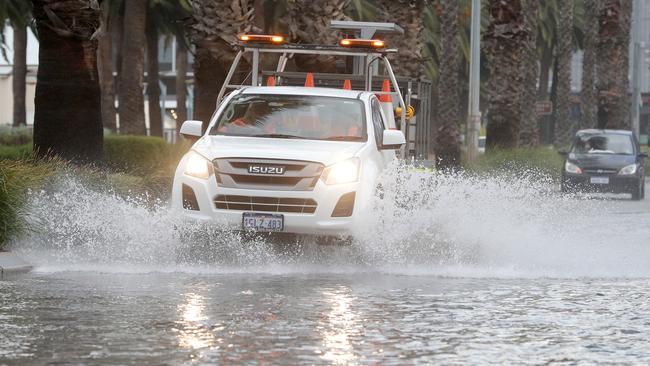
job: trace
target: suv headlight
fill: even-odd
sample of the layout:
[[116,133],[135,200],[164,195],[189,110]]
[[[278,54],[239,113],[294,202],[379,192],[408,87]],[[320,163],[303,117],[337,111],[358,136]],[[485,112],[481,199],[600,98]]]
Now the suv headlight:
[[637,169],[637,164],[632,164],[627,166],[626,166],[621,169],[618,174],[621,175],[632,175],[636,173]]
[[566,161],[565,164],[565,171],[569,173],[576,174],[582,174],[582,169],[576,165],[568,161]]
[[359,158],[354,158],[331,165],[325,168],[320,178],[328,185],[348,183],[357,182],[359,175]]
[[210,162],[205,158],[199,154],[193,151],[188,152],[188,156],[185,167],[184,174],[194,177],[203,179],[207,179],[210,174]]

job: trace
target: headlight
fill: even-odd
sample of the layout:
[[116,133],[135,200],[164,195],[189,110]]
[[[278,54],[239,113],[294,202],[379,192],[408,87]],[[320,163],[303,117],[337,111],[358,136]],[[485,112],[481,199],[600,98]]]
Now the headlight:
[[569,173],[576,174],[582,174],[582,169],[576,165],[568,161],[566,161],[565,166],[565,171]]
[[619,175],[631,175],[636,173],[637,169],[637,165],[636,164],[632,164],[627,166],[626,166],[619,171]]
[[327,167],[323,172],[321,179],[328,185],[348,183],[357,182],[359,175],[359,161],[356,157],[352,159],[346,160]]
[[189,151],[186,163],[184,173],[190,176],[203,179],[207,179],[210,174],[209,161],[202,156],[195,152]]

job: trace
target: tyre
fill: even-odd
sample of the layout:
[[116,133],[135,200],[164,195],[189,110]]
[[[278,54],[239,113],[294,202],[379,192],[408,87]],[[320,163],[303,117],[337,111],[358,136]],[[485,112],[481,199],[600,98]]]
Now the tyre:
[[645,185],[643,181],[644,180],[642,180],[637,188],[632,193],[632,200],[637,201],[644,199],[645,193]]

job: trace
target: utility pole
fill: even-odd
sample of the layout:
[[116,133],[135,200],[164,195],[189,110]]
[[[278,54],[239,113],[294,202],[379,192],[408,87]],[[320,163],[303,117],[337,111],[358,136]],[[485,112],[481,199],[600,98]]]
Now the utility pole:
[[639,40],[640,36],[640,14],[641,9],[639,0],[634,0],[633,6],[632,41],[633,48],[632,57],[632,71],[631,76],[632,80],[631,113],[631,129],[638,139],[640,136],[640,118],[641,96],[641,87],[640,82],[641,72],[640,68],[641,44]]
[[468,115],[466,140],[467,154],[468,161],[474,161],[478,155],[478,142],[480,130],[481,114],[479,107],[480,89],[480,42],[481,20],[481,0],[472,0],[471,33],[471,44],[470,65]]

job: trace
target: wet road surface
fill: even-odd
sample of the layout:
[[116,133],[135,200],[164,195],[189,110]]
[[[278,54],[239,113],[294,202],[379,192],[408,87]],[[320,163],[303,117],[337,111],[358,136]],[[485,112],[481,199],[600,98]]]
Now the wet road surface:
[[[418,237],[422,245],[395,253],[373,244],[390,237],[389,233],[363,244],[358,251],[337,247],[324,248],[319,256],[288,261],[269,256],[257,256],[249,263],[178,265],[159,258],[169,247],[159,248],[142,239],[152,232],[148,242],[160,243],[166,223],[159,216],[147,223],[146,212],[126,205],[123,210],[109,196],[104,203],[92,194],[89,199],[98,209],[97,213],[89,212],[85,203],[79,212],[49,196],[47,201],[34,201],[39,209],[54,201],[49,215],[57,220],[39,222],[49,229],[40,237],[35,233],[30,242],[50,245],[56,240],[58,258],[19,242],[13,248],[36,264],[34,273],[0,280],[0,365],[39,364],[229,364],[252,363],[281,364],[562,364],[599,363],[650,364],[650,301],[650,247],[650,201],[634,202],[619,196],[588,198],[524,195],[533,198],[522,203],[522,188],[494,193],[473,196],[469,185],[458,194],[450,184],[449,191],[432,206],[412,217],[395,216],[392,222],[413,223],[408,229],[415,232],[423,214],[454,235],[444,237],[445,243],[472,243],[471,261],[433,260],[425,255],[439,237]],[[102,225],[80,226],[81,218],[102,220]],[[93,245],[65,252],[79,243]],[[474,214],[480,219],[468,220],[465,212]],[[111,226],[123,229],[111,237]],[[117,213],[109,217],[102,205]],[[121,248],[115,238],[123,238],[126,245]],[[73,243],[60,238],[76,237]],[[496,192],[497,182],[487,191]],[[478,208],[490,206],[484,214]],[[60,205],[66,213],[57,214]]]

